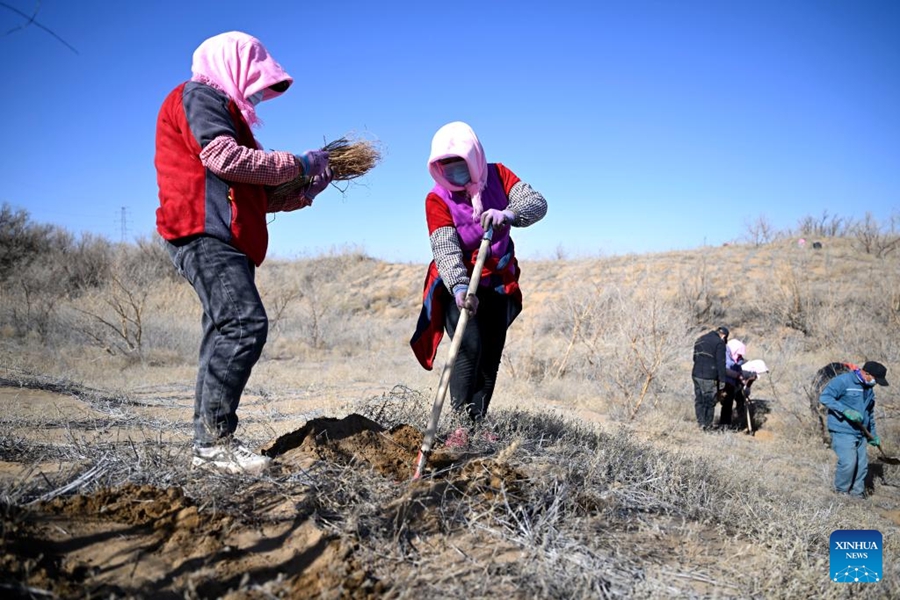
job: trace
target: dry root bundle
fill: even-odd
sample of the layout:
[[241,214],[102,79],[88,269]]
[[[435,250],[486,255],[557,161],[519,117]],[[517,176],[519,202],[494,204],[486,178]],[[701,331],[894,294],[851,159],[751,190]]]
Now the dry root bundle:
[[[381,159],[381,153],[379,145],[374,141],[348,136],[344,136],[325,145],[322,149],[329,152],[329,165],[333,173],[333,181],[349,181],[363,176],[375,167]],[[272,195],[277,199],[295,195],[306,188],[310,182],[310,178],[302,175],[295,179],[278,186],[272,191]]]

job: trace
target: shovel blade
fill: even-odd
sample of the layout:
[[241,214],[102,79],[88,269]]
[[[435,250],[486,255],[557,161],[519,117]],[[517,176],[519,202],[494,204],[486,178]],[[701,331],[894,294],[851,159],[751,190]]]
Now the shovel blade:
[[416,480],[420,479],[424,472],[427,461],[427,453],[426,453],[420,449],[416,461],[416,468],[412,479],[415,481]]
[[878,457],[881,462],[892,465],[900,465],[900,458],[888,456],[882,452],[881,456]]

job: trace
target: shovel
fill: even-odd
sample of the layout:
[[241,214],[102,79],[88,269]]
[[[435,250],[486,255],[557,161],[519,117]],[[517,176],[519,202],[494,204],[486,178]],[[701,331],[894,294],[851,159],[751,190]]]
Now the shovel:
[[[449,348],[448,357],[442,371],[440,381],[434,401],[430,419],[417,459],[417,463],[413,480],[419,479],[422,475],[428,458],[431,453],[444,400],[457,355],[463,339],[470,313],[468,308],[464,308],[461,312],[456,328],[456,333]],[[489,226],[485,231],[476,258],[476,262],[472,274],[467,292],[467,299],[476,293],[494,230]]]
[[[882,462],[889,464],[895,465],[900,464],[900,458],[892,457],[887,456],[887,455],[880,444],[877,447],[881,454],[881,458]],[[856,425],[858,425],[864,434],[868,441],[872,441],[874,438],[865,426],[860,423]]]
[[754,435],[754,431],[752,421],[750,404],[751,402],[747,387],[746,387],[741,391],[744,396],[744,402],[746,411],[747,429],[748,434]]

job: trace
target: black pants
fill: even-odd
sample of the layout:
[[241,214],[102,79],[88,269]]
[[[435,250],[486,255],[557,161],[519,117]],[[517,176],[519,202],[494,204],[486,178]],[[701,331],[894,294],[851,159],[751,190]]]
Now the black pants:
[[695,394],[695,412],[698,424],[702,429],[707,430],[712,427],[717,397],[717,390],[718,384],[716,380],[701,379],[696,377],[692,377]]
[[[742,386],[736,386],[732,384],[725,383],[724,387],[725,393],[721,401],[721,408],[719,424],[723,426],[727,426],[746,427],[745,397]],[[733,407],[736,412],[733,417]]]
[[[478,421],[485,416],[493,393],[506,338],[506,333],[510,320],[510,302],[508,296],[485,289],[478,289],[479,305],[475,316],[469,318],[449,383],[449,388],[453,409],[457,411],[465,410],[473,421]],[[451,297],[445,312],[445,328],[451,339],[455,336],[460,311]]]

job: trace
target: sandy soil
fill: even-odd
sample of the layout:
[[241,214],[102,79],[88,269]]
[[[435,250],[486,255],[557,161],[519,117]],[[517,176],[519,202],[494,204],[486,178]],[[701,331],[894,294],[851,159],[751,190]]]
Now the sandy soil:
[[[188,495],[181,486],[131,484],[84,494],[55,493],[24,506],[9,504],[3,518],[0,590],[21,598],[139,597],[144,598],[337,598],[410,597],[409,587],[426,575],[436,581],[466,576],[485,568],[501,573],[504,565],[529,560],[522,546],[481,535],[477,530],[444,531],[440,509],[447,495],[462,495],[477,504],[512,500],[535,473],[526,474],[507,459],[515,449],[499,445],[487,453],[462,452],[438,446],[429,459],[429,478],[410,481],[424,433],[411,423],[389,428],[356,413],[339,418],[317,416],[301,399],[263,399],[249,394],[242,406],[242,423],[260,439],[272,434],[259,451],[275,459],[267,477],[227,476],[192,470],[196,484],[223,485],[235,494]],[[190,438],[188,419],[193,406],[184,390],[155,390],[130,395],[127,407],[117,406],[115,399],[0,386],[0,412],[24,425],[15,431],[21,444],[92,443],[119,441],[164,440],[188,448]],[[624,527],[593,518],[585,521],[585,528],[596,529],[601,551],[615,556],[627,547],[641,563],[647,581],[671,581],[671,589],[694,596],[739,596],[743,588],[727,583],[749,569],[763,573],[771,560],[759,545],[731,538],[723,528],[661,517],[649,522],[638,520]],[[442,569],[424,574],[410,561],[386,572],[347,535],[337,535],[333,520],[340,518],[312,502],[321,469],[371,469],[379,486],[390,486],[393,499],[374,510],[383,523],[416,523],[406,542],[435,559]],[[778,426],[750,436],[722,435],[720,444],[692,450],[697,453],[731,451],[737,456],[778,452]],[[67,460],[0,461],[0,477],[9,491],[26,478],[47,477],[78,466]],[[646,443],[689,447],[688,433],[648,424]],[[880,516],[900,524],[896,490],[882,486]],[[491,582],[490,594],[468,591],[468,597],[500,596],[521,597],[514,585],[500,578]],[[607,417],[593,410],[576,409],[571,416],[583,422],[606,423]],[[379,524],[343,524],[344,528],[362,529]],[[365,491],[356,488],[357,502],[367,502]],[[186,450],[174,460],[190,461]],[[272,484],[295,481],[303,485]]]
[[[293,597],[367,597],[384,595],[388,588],[354,559],[354,549],[321,527],[314,516],[303,513],[304,497],[288,494],[255,499],[253,514],[235,515],[188,498],[180,488],[128,485],[85,495],[65,495],[31,504],[27,510],[4,519],[4,552],[0,559],[0,571],[25,581],[33,597],[120,596],[139,589],[143,597],[163,598],[202,597],[247,597],[247,580],[263,581],[268,592]],[[429,461],[429,471],[462,464],[450,474],[413,482],[409,481],[424,434],[408,424],[388,429],[362,416],[353,414],[341,419],[323,417],[310,419],[301,427],[273,439],[260,450],[274,459],[270,477],[313,477],[317,465],[367,466],[396,486],[396,499],[384,512],[405,518],[414,512],[426,532],[438,533],[438,521],[428,510],[451,487],[459,493],[491,497],[502,488],[515,490],[521,475],[501,461],[436,448]],[[79,431],[81,443],[114,438],[139,440],[143,434],[159,435],[138,427],[103,427],[109,413],[89,407],[83,400],[54,392],[0,387],[0,408],[7,416],[36,426],[19,431],[24,441],[64,441],[73,422],[91,425]],[[181,399],[164,407],[138,407],[142,422],[149,417],[172,421],[173,430],[164,435],[186,443],[189,431],[175,426],[187,408]],[[8,481],[54,473],[66,466],[50,462],[29,465],[5,461],[0,464],[0,477]],[[515,560],[514,548],[483,547],[477,536],[462,535],[453,541],[457,553],[493,554],[493,560]],[[258,483],[250,477],[241,495],[251,498]],[[243,414],[253,414],[253,397],[249,397]],[[197,470],[196,477],[221,477]],[[16,591],[28,597],[25,587]]]

